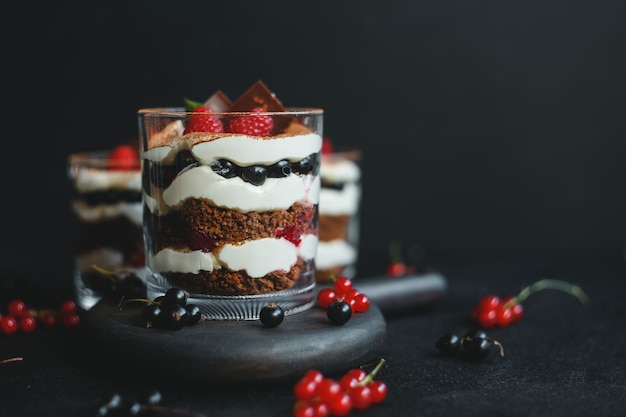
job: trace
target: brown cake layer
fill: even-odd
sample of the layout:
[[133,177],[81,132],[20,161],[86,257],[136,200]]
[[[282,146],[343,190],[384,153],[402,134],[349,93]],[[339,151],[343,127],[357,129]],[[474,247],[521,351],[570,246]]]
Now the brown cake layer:
[[347,241],[350,216],[346,215],[331,216],[329,215],[319,215],[319,240],[325,242],[339,239]]
[[328,283],[333,282],[334,278],[336,278],[341,275],[344,267],[342,266],[337,266],[332,268],[324,270],[316,269],[315,276],[316,282],[321,283]]
[[165,274],[170,284],[194,293],[229,296],[236,295],[252,295],[269,293],[289,289],[299,280],[305,266],[303,260],[299,258],[297,262],[289,272],[281,271],[274,271],[260,278],[255,278],[251,277],[244,271],[230,271],[226,269],[213,270],[212,272],[202,271],[198,274],[186,273],[175,273],[169,272]]
[[194,248],[194,243],[189,241],[193,235],[203,235],[212,241],[212,246],[209,250],[220,247],[226,244],[271,237],[277,237],[277,231],[287,231],[295,225],[299,228],[303,223],[305,228],[297,231],[301,234],[317,234],[314,221],[315,215],[315,206],[297,203],[286,210],[242,213],[228,209],[212,206],[208,201],[196,199],[188,199],[182,205],[179,211],[160,217],[152,215],[152,223],[159,226],[157,232],[160,247],[155,248],[155,252],[167,247],[175,249]]

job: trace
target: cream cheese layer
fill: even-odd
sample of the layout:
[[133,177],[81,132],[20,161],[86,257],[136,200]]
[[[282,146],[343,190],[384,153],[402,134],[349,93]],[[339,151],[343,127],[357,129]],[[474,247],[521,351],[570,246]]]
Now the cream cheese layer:
[[351,264],[355,262],[357,257],[357,250],[345,241],[340,239],[331,241],[325,242],[320,241],[318,244],[316,262],[316,268],[321,270],[329,269],[338,266],[342,266]]
[[280,270],[289,271],[296,262],[298,257],[308,260],[315,258],[317,247],[317,235],[302,235],[301,242],[297,245],[283,238],[266,238],[250,241],[237,245],[226,245],[216,252],[188,251],[177,251],[170,249],[163,249],[149,259],[149,266],[152,271],[159,272],[176,272],[198,274],[201,270],[210,272],[216,269],[226,268],[233,271],[244,270],[250,277],[259,278],[273,271]]

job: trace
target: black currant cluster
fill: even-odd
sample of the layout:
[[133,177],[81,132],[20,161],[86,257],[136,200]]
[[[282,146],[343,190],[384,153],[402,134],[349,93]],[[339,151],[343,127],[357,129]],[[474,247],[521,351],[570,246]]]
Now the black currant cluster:
[[121,271],[123,272],[110,271],[94,266],[95,272],[84,273],[82,278],[86,285],[102,295],[104,298],[118,302],[121,298],[145,298],[147,294],[147,288],[145,282],[135,273],[131,271]]
[[190,410],[167,407],[161,405],[162,395],[157,389],[138,399],[128,396],[124,396],[118,393],[114,393],[107,402],[99,406],[96,411],[94,417],[121,417],[142,416],[146,417],[167,416],[206,417],[204,414],[194,412]]
[[[299,161],[293,162],[286,160],[281,160],[271,165],[253,165],[241,167],[226,159],[221,159],[215,162],[211,166],[212,170],[224,178],[230,178],[238,176],[245,181],[257,186],[263,184],[267,178],[281,178],[286,177],[293,173],[299,175],[304,175],[311,174],[316,175],[319,173],[320,161],[318,154],[311,154]],[[143,175],[148,177],[143,180],[148,180],[160,188],[164,188],[168,186],[178,174],[188,169],[199,166],[200,162],[195,159],[190,151],[186,150],[176,155],[173,165],[165,166],[166,165],[145,164],[145,169]]]
[[261,322],[265,327],[272,328],[276,327],[281,324],[284,319],[285,315],[284,311],[281,307],[274,303],[271,303],[261,309],[260,313],[259,318]]
[[487,336],[485,332],[481,330],[471,330],[461,337],[451,332],[447,333],[440,337],[436,343],[436,348],[445,356],[451,356],[460,355],[466,359],[475,360],[480,360],[485,358],[489,353],[491,346],[497,346],[501,357],[504,356],[503,346],[497,341]]
[[[179,330],[186,326],[191,326],[207,319],[198,305],[187,303],[189,294],[187,291],[179,288],[171,288],[166,291],[164,295],[158,297],[151,301],[145,300],[149,303],[142,309],[142,318],[149,329],[151,327],[174,330]],[[138,301],[136,300],[126,300],[129,301]]]
[[161,401],[162,397],[160,392],[155,390],[145,395],[145,398],[138,399],[128,396],[124,396],[118,393],[114,393],[107,402],[99,406],[95,414],[96,417],[121,417],[142,415],[149,408],[157,406]]

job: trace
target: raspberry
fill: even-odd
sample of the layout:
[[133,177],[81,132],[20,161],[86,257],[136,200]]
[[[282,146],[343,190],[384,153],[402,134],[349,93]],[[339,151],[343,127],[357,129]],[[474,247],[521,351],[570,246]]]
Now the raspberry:
[[108,168],[111,170],[133,170],[139,168],[139,157],[137,152],[134,147],[127,145],[119,145],[112,150],[109,156],[108,163]]
[[195,132],[204,132],[221,133],[224,131],[223,126],[219,118],[210,115],[211,110],[202,106],[200,106],[195,108],[189,120],[185,129],[184,134]]
[[[259,116],[244,116],[235,118],[230,121],[227,128],[227,132],[234,133],[245,134],[257,136],[269,136],[269,135],[273,128],[273,121],[271,116]],[[251,112],[261,112],[264,110],[260,107],[256,107]]]
[[321,153],[324,155],[333,153],[334,149],[332,141],[328,137],[324,137],[323,140]]

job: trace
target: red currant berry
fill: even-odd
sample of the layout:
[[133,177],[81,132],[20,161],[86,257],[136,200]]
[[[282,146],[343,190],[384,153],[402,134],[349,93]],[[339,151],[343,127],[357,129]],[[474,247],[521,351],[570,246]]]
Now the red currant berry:
[[68,315],[73,314],[76,312],[77,308],[76,303],[72,300],[65,300],[61,305],[60,310],[63,315]]
[[327,308],[335,299],[336,297],[336,292],[331,288],[323,288],[318,292],[317,299],[318,305],[323,308]]
[[304,402],[299,402],[294,405],[293,412],[293,416],[296,417],[315,417],[315,410],[312,404],[311,404]]
[[80,318],[81,317],[76,314],[69,314],[71,315],[63,316],[62,321],[62,323],[65,329],[69,331],[75,331],[79,328],[80,322]]
[[371,402],[371,390],[368,385],[358,385],[353,388],[349,393],[353,408],[362,410],[370,406]]
[[388,266],[386,270],[386,274],[391,277],[398,277],[406,275],[407,271],[407,267],[406,266],[403,262],[397,261],[392,261]]
[[346,392],[340,393],[327,403],[330,413],[335,416],[340,417],[348,415],[352,409],[352,404],[350,396]]
[[494,295],[487,295],[483,297],[482,297],[480,301],[479,300],[478,309],[481,311],[490,310],[494,310],[498,308],[502,303],[501,299],[498,296]]
[[371,304],[370,300],[365,294],[361,293],[360,293],[353,298],[355,302],[353,307],[352,305],[353,310],[359,313],[361,313],[365,312],[369,309]]
[[523,305],[517,302],[513,302],[514,296],[508,296],[502,298],[502,304],[510,307],[511,311],[511,323],[519,321],[523,316],[524,310]]
[[31,316],[24,316],[19,319],[18,325],[21,332],[26,334],[31,333],[36,329],[37,322],[35,318]]
[[46,312],[41,315],[40,314],[39,320],[41,324],[45,327],[50,329],[55,327],[56,325],[56,318],[53,313]]
[[335,397],[341,393],[341,388],[339,383],[329,378],[325,378],[322,382],[318,384],[316,389],[315,394],[322,402],[328,403]]
[[6,315],[1,317],[0,318],[0,333],[7,335],[11,335],[17,332],[19,326],[15,318],[11,316]]
[[319,401],[312,404],[314,417],[324,417],[328,416],[328,405],[323,402]]
[[13,318],[18,318],[22,316],[24,313],[26,309],[26,305],[23,300],[19,299],[14,299],[9,302],[7,307],[7,311],[8,315],[15,317]]
[[496,310],[495,324],[499,326],[504,327],[508,326],[512,321],[512,309],[508,308],[501,307]]
[[353,284],[351,280],[344,276],[340,276],[335,279],[335,280],[333,285],[334,289],[338,296],[339,295],[347,295],[353,288]]
[[360,368],[354,368],[349,370],[346,374],[355,377],[359,382],[364,380],[367,376],[367,372],[364,370]]
[[388,387],[384,382],[377,380],[370,382],[369,386],[371,391],[371,400],[372,404],[380,403],[385,399],[388,393]]
[[303,379],[310,379],[314,381],[317,384],[321,383],[324,378],[323,374],[318,370],[313,369],[308,371],[304,374]]
[[480,325],[485,328],[489,328],[494,326],[496,322],[496,314],[497,316],[496,310],[483,310],[479,312],[478,319],[477,319]]
[[317,385],[314,379],[307,378],[303,378],[297,382],[294,386],[294,396],[297,401],[307,401],[312,400],[315,396]]

